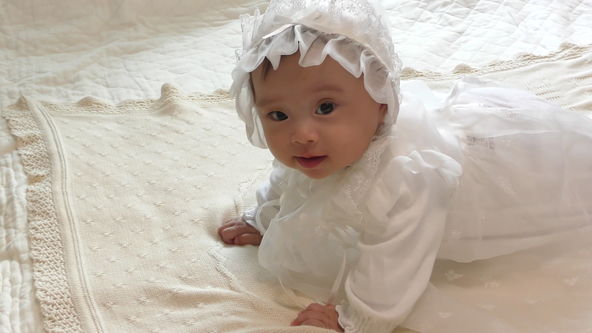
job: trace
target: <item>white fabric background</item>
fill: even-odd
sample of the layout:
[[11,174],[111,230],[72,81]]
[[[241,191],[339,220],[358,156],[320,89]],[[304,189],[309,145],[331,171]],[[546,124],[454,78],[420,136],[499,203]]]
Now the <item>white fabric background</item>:
[[[158,98],[163,82],[172,82],[186,92],[210,92],[228,88],[230,81],[229,73],[234,63],[234,49],[240,45],[238,14],[251,12],[253,7],[262,6],[264,2],[253,0],[197,1],[181,0],[164,2],[120,0],[101,1],[97,0],[73,1],[5,0],[0,3],[0,109],[14,103],[20,94],[51,101],[75,101],[86,96],[93,96],[113,103],[129,99]],[[499,1],[476,0],[462,2],[405,0],[401,1],[385,0],[384,5],[391,14],[391,25],[401,58],[406,66],[415,70],[406,73],[428,75],[432,86],[445,90],[454,74],[433,79],[433,72],[448,72],[455,69],[459,74],[497,60],[509,60],[522,53],[547,54],[554,51],[563,43],[592,44],[592,0],[555,1],[551,0]],[[0,293],[0,331],[15,332],[35,332],[40,328],[31,290],[30,260],[23,209],[23,178],[17,174],[3,174],[2,210],[3,214],[0,247],[1,286]],[[584,50],[589,57],[579,58],[576,64],[559,62],[560,66],[547,69],[548,76],[531,76],[539,66],[511,75],[492,66],[492,76],[532,90],[561,104],[579,110],[591,109],[589,84],[581,78],[590,78],[590,50]],[[551,269],[555,263],[563,271],[553,270],[556,277],[562,279],[567,287],[588,283],[583,275],[570,275],[570,270],[563,270],[563,263],[556,262],[545,266]],[[2,164],[8,167],[19,164],[10,139],[2,129]],[[576,255],[568,251],[569,267],[579,267],[590,273],[588,251],[575,248]],[[442,280],[457,281],[468,272],[446,267],[437,269]],[[477,279],[475,283],[485,285],[484,294],[500,284],[493,275]],[[567,75],[566,87],[560,75]],[[556,308],[568,310],[568,303]],[[550,313],[534,313],[544,318]],[[504,293],[513,293],[511,288]]]

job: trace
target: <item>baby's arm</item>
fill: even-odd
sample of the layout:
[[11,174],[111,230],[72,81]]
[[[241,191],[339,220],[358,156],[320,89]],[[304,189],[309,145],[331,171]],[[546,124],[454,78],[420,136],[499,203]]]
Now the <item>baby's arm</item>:
[[262,237],[261,233],[255,228],[249,224],[244,221],[243,218],[235,218],[227,221],[221,226],[218,229],[218,233],[223,242],[227,244],[234,245],[258,245],[261,243]]
[[256,197],[258,205],[256,209],[250,210],[244,213],[242,217],[232,219],[225,221],[223,225],[218,228],[218,234],[224,243],[232,245],[259,245],[262,240],[263,234],[271,221],[279,211],[279,198],[282,192],[282,187],[283,181],[286,176],[285,168],[280,166],[278,162],[274,162],[274,169],[271,174],[268,182],[267,182],[257,190]]
[[347,302],[337,307],[340,325],[349,333],[367,333],[390,332],[404,321],[428,286],[434,262],[443,236],[448,203],[460,173],[460,165],[447,156],[434,151],[428,150],[394,158],[378,178],[374,188],[368,196],[368,219],[359,241],[360,257],[347,276],[344,286]]

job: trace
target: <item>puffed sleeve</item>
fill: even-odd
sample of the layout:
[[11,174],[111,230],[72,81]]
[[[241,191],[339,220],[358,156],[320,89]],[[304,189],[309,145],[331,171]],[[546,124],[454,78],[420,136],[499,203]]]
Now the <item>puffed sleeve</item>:
[[460,165],[453,159],[441,153],[431,150],[414,151],[406,156],[398,156],[389,161],[380,172],[368,198],[367,205],[368,220],[360,237],[359,243],[360,257],[348,274],[344,285],[347,302],[337,307],[340,325],[349,333],[373,333],[390,332],[404,321],[428,285],[434,263],[444,231],[448,203],[453,192],[456,188],[461,171]]
[[287,170],[276,161],[274,161],[273,168],[269,180],[262,185],[256,192],[257,207],[249,210],[243,213],[243,220],[253,226],[262,234],[264,234],[268,227],[271,220],[276,216],[279,211],[279,199],[283,191],[283,189],[287,175]]

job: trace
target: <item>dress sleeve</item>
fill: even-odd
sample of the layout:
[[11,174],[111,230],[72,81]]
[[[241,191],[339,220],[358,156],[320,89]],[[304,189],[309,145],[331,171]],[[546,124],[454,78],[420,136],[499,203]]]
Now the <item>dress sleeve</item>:
[[414,151],[406,156],[396,156],[379,173],[376,181],[368,197],[367,208],[368,219],[359,240],[360,257],[348,274],[344,285],[347,302],[337,307],[340,325],[349,333],[388,333],[403,322],[428,285],[434,263],[444,231],[448,203],[453,192],[456,188],[461,171],[460,165],[453,159],[441,153],[431,150]]
[[274,161],[273,170],[268,181],[263,184],[256,192],[257,207],[246,211],[243,214],[243,220],[257,229],[262,234],[264,234],[268,227],[270,222],[277,214],[280,208],[279,199],[283,191],[283,185],[287,176],[287,172],[284,167],[280,166],[278,161]]

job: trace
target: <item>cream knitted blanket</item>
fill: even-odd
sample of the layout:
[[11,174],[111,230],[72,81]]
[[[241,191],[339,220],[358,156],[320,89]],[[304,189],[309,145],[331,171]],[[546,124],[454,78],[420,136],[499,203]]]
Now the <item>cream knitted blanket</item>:
[[[321,329],[287,326],[299,310],[298,304],[310,301],[288,296],[273,278],[257,266],[256,247],[226,247],[218,240],[216,229],[224,217],[235,215],[254,201],[253,192],[259,182],[267,176],[272,159],[268,152],[251,147],[246,140],[242,123],[236,118],[231,99],[223,93],[206,96],[185,96],[172,86],[164,85],[161,99],[125,102],[115,106],[89,97],[74,104],[54,104],[23,98],[4,112],[17,143],[29,182],[27,197],[35,281],[47,332],[325,332]],[[591,309],[592,301],[578,296],[592,293],[591,249],[573,244],[550,250],[561,259],[532,270],[532,261],[544,263],[545,252],[527,253],[512,259],[512,267],[507,267],[508,261],[468,264],[438,263],[432,281],[443,290],[456,293],[463,300],[512,321],[528,317],[547,327],[553,327],[553,316],[572,315],[574,308]],[[491,71],[473,72],[529,89],[569,109],[592,110],[592,68],[589,47],[567,47],[556,55],[522,63],[520,67],[500,64]],[[453,77],[442,77],[428,73],[405,73],[407,78],[424,77],[433,87],[446,86]],[[536,291],[543,290],[554,297],[541,298]],[[445,319],[451,315],[443,311],[440,318]],[[536,280],[536,289],[528,288]]]
[[[219,242],[215,231],[224,214],[236,214],[243,202],[242,193],[252,195],[253,186],[266,175],[271,162],[269,152],[251,147],[245,139],[243,127],[233,111],[233,102],[226,97],[183,96],[171,86],[164,85],[160,100],[128,102],[115,106],[88,98],[77,103],[56,105],[23,98],[6,113],[13,132],[18,138],[19,151],[30,180],[28,194],[31,243],[36,283],[48,331],[84,332],[226,332],[239,328],[252,332],[281,332],[293,318],[296,309],[280,306],[282,298],[273,280],[257,267],[256,248],[226,248]],[[286,331],[305,331],[295,328]]]

